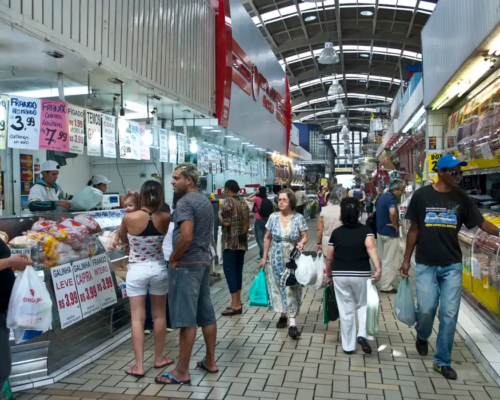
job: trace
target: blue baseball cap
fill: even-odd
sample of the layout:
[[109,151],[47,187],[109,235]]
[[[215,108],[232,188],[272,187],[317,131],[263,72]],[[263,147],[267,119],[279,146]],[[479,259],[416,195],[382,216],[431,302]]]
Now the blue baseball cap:
[[436,167],[438,171],[444,169],[450,169],[459,166],[464,167],[468,165],[468,163],[464,161],[460,161],[457,157],[451,154],[449,154],[442,156],[437,162]]

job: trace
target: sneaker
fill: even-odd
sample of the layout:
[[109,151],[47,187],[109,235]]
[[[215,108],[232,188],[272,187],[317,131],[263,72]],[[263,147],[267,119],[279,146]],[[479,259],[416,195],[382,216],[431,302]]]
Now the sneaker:
[[149,329],[145,329],[144,332],[145,335],[151,335],[152,331]]
[[171,328],[166,328],[166,332],[172,332],[175,330]]
[[301,333],[296,326],[290,326],[289,329],[289,335],[292,339],[296,339],[301,336]]
[[390,294],[395,294],[397,293],[397,289],[393,288],[394,289],[386,290],[388,291],[380,290],[381,293]]
[[347,351],[343,350],[343,352],[347,355],[352,355],[356,352],[354,351]]
[[279,320],[276,325],[276,328],[281,329],[282,329],[286,328],[287,324],[287,317],[280,317]]
[[362,337],[358,337],[357,339],[357,343],[361,346],[362,349],[365,354],[371,354],[372,352],[371,346],[369,344],[366,338]]
[[434,364],[433,365],[433,370],[441,374],[441,375],[447,379],[454,380],[458,379],[457,378],[457,373],[449,366],[441,366],[441,367]]
[[416,349],[420,356],[426,356],[428,353],[428,341],[425,341],[417,337],[416,344]]

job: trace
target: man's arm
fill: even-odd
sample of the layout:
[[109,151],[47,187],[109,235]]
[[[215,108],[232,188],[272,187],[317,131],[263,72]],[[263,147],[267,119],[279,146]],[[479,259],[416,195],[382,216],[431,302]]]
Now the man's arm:
[[322,247],[322,236],[324,228],[323,217],[320,216],[318,220],[317,229],[317,252],[323,252],[324,250]]
[[405,252],[402,266],[400,270],[402,277],[408,277],[408,272],[411,266],[411,258],[417,243],[419,234],[418,227],[418,223],[412,222],[409,230],[407,235],[407,239]]
[[180,234],[178,239],[171,254],[169,262],[169,266],[174,266],[176,262],[189,248],[192,243],[193,239],[194,222],[190,220],[184,220],[180,225]]
[[479,228],[484,231],[490,234],[491,235],[498,237],[500,234],[500,229],[494,225],[490,222],[485,219],[484,219],[482,223],[480,225],[479,223]]
[[390,226],[392,226],[397,232],[399,231],[398,220],[398,213],[397,208],[392,207],[390,208],[389,209],[391,223]]

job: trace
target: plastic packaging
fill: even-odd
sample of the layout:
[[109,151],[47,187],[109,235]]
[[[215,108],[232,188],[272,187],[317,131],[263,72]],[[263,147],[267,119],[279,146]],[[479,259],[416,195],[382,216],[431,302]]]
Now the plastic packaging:
[[315,284],[310,287],[316,290],[324,288],[326,285],[327,276],[326,275],[326,262],[323,253],[319,253],[314,262],[315,264],[316,273],[317,275]]
[[295,272],[295,276],[299,284],[304,285],[315,285],[317,278],[317,272],[315,263],[313,257],[301,254],[299,258],[296,260],[297,268]]
[[90,210],[95,207],[102,202],[103,198],[103,192],[91,186],[87,186],[82,189],[76,193],[71,201],[71,209],[79,211],[86,211]]
[[409,282],[409,278],[403,278],[400,282],[394,304],[394,311],[396,316],[398,320],[410,327],[414,326],[416,321],[415,308],[414,297],[412,289]]
[[372,284],[370,278],[367,281],[367,306],[366,329],[368,335],[373,336],[378,333],[379,325],[379,310],[380,302],[378,293],[376,287]]
[[88,216],[81,214],[78,215],[73,218],[77,222],[85,226],[90,232],[95,233],[100,232],[100,227],[98,223],[92,218]]
[[248,292],[248,293],[250,299],[249,306],[265,307],[269,306],[267,290],[266,278],[264,270],[260,270],[260,271],[254,280]]
[[44,283],[40,280],[32,266],[27,266],[24,272],[19,272],[16,278],[10,299],[7,317],[7,328],[14,329],[40,331],[44,332],[49,329],[52,321],[52,301]]

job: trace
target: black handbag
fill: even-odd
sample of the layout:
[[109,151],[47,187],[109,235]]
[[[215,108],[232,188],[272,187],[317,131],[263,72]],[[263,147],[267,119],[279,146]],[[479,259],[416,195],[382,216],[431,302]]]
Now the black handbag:
[[327,292],[327,307],[328,319],[331,321],[335,321],[339,318],[339,314],[338,305],[336,299],[335,292],[332,283],[332,285],[329,285]]

